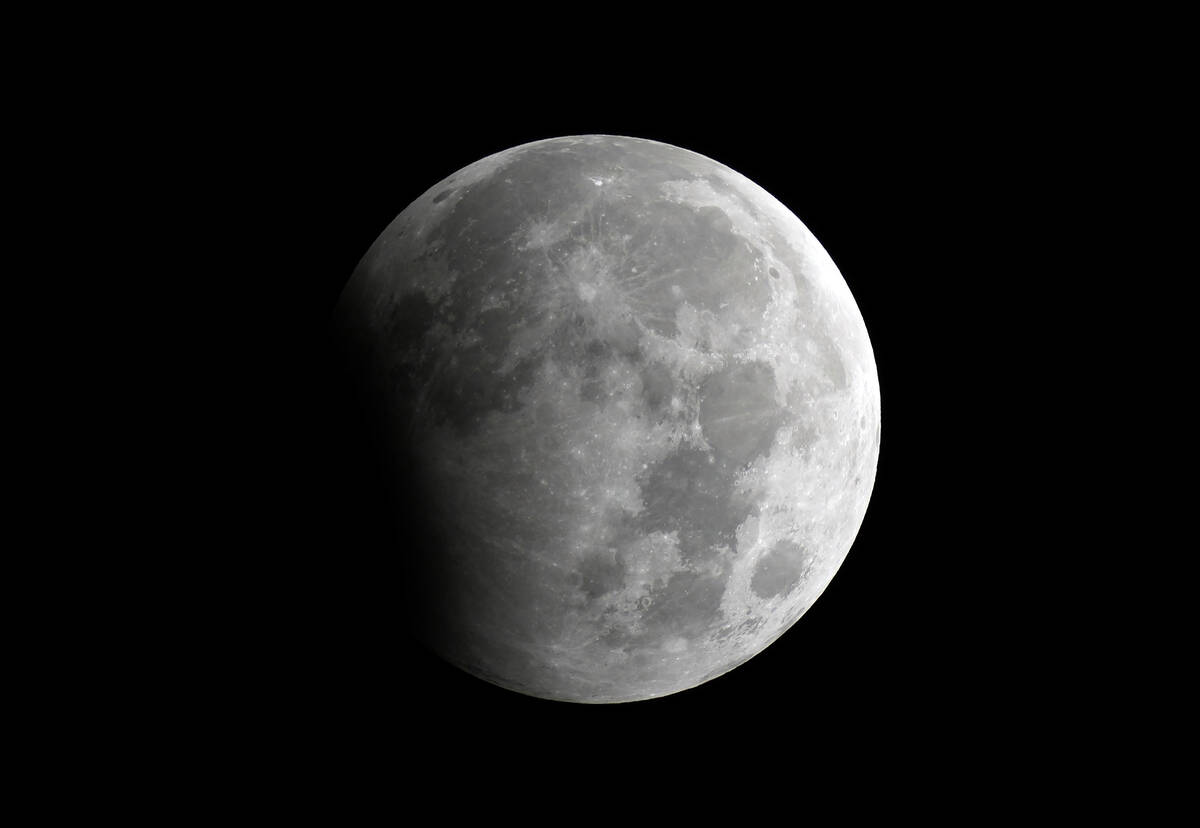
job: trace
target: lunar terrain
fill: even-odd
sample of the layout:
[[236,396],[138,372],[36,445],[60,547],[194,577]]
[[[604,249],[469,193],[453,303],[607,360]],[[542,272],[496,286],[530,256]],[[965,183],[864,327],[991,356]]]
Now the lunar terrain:
[[342,294],[336,321],[355,365],[372,390],[392,477],[405,582],[396,586],[414,629],[435,652],[475,676],[525,694],[573,702],[622,702],[658,697],[696,686],[730,670],[760,652],[798,620],[828,585],[856,539],[874,484],[880,437],[879,383],[867,329],[848,287],[829,255],[793,213],[755,183],[710,158],[663,143],[616,136],[573,136],[522,145],[475,162],[435,185],[402,211],[367,252]]

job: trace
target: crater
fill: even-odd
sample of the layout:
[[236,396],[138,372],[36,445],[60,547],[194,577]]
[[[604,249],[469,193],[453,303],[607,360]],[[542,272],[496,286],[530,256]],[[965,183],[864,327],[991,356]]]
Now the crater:
[[432,200],[435,204],[442,202],[456,191],[456,188],[449,188],[438,193]]

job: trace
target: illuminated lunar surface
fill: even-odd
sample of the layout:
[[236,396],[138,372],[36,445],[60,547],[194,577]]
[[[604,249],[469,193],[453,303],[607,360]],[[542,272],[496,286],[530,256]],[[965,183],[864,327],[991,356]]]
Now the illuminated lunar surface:
[[849,288],[827,253],[797,218],[757,184],[711,159],[662,143],[615,136],[577,136],[528,143],[473,163],[428,190],[401,213],[370,248],[347,286],[338,307],[339,326],[354,341],[357,362],[376,392],[397,491],[407,589],[396,588],[427,644],[452,664],[502,687],[544,698],[593,703],[642,700],[690,688],[727,672],[770,645],[813,604],[847,555],[865,514],[875,477],[880,433],[879,384],[868,334]]

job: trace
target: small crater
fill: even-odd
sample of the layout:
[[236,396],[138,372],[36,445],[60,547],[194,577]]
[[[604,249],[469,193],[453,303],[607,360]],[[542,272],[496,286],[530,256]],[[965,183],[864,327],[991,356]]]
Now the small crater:
[[776,268],[770,267],[768,272],[771,277],[776,279],[780,278],[780,275]]

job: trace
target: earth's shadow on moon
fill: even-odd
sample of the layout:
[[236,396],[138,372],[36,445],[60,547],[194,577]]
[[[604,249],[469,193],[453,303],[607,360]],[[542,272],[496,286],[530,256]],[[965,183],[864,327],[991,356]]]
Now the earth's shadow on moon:
[[[416,639],[478,678],[543,697],[599,702],[654,698],[716,678],[769,644],[815,600],[851,541],[842,524],[860,517],[873,473],[872,416],[838,417],[838,411],[869,392],[873,365],[857,313],[835,269],[795,219],[761,191],[740,192],[737,178],[692,178],[714,162],[662,145],[596,136],[512,151],[530,168],[500,182],[489,171],[473,204],[485,218],[451,216],[467,289],[452,293],[435,316],[424,294],[396,289],[427,270],[442,297],[449,273],[430,252],[442,239],[420,241],[424,264],[408,262],[412,209],[405,211],[373,247],[342,298],[346,316],[334,335],[353,431],[361,435],[348,465],[371,491],[361,498],[370,555],[396,556],[392,614]],[[601,236],[595,219],[568,246],[576,256],[498,255],[493,238],[513,239],[512,218],[495,219],[496,204],[510,205],[526,174],[545,184],[534,196],[566,187],[562,210],[604,201],[617,216]],[[513,414],[494,443],[460,444],[418,424],[427,403],[454,428],[511,403],[492,380],[508,372],[493,354],[507,354],[514,365],[536,365],[526,342],[506,339],[517,324],[563,358],[546,358],[537,421]],[[428,374],[435,330],[465,327],[464,315],[484,319],[461,340],[466,365],[444,382]],[[548,457],[530,428],[574,423],[593,409],[605,411],[577,428],[571,457]],[[675,366],[669,416],[637,391],[655,391],[646,361]],[[647,181],[635,176],[642,212],[623,202],[621,179],[606,152],[654,171]],[[584,336],[630,344],[629,318],[646,324],[637,348],[575,354]],[[757,457],[754,505],[732,506],[733,473]],[[545,310],[576,309],[564,341],[539,322]],[[687,452],[667,438],[704,426],[708,443]],[[624,537],[625,524],[596,523],[618,509],[648,515]],[[607,371],[612,387],[584,378],[577,402],[569,392],[581,368]],[[821,486],[842,486],[839,468],[854,491],[834,510]],[[717,370],[725,357],[753,346],[754,366]],[[653,201],[658,191],[695,185],[692,201]],[[817,458],[809,422],[822,422],[829,438]],[[568,150],[600,178],[584,176],[554,153]],[[784,431],[776,397],[783,393],[796,428]],[[503,297],[481,292],[511,270]],[[863,368],[861,384],[848,384],[845,361]],[[753,337],[745,332],[767,317],[782,320]],[[662,296],[666,278],[685,281],[695,307],[678,284]],[[703,253],[714,238],[730,242],[719,255]],[[561,527],[572,519],[580,526],[581,541]],[[630,485],[647,500],[643,508],[630,497]],[[617,181],[612,197],[592,191]],[[658,341],[668,333],[681,355]],[[708,225],[713,215],[726,218],[720,230]],[[483,241],[462,234],[482,226]],[[706,205],[710,194],[730,212]],[[396,259],[380,258],[394,241]],[[591,565],[604,556],[612,572]],[[659,332],[663,312],[675,321]],[[599,450],[605,440],[622,451]]]
[[[524,694],[484,680],[451,664],[436,652],[437,626],[445,609],[432,599],[441,592],[443,578],[419,550],[436,549],[440,534],[429,519],[429,501],[415,466],[387,459],[401,457],[380,414],[378,399],[343,331],[330,337],[325,375],[330,403],[328,422],[334,460],[335,513],[340,528],[338,562],[329,568],[336,619],[331,642],[323,655],[323,670],[363,686],[355,694],[364,706],[362,715],[368,718],[388,709],[399,709],[403,718],[435,717],[420,728],[469,727],[472,721],[490,728],[507,727],[497,716],[514,715],[513,722],[569,722],[599,729],[618,722],[630,727],[641,721],[660,727],[689,722],[692,712],[740,708],[750,696],[768,706],[781,703],[800,686],[787,680],[810,670],[844,672],[854,655],[838,650],[844,640],[836,632],[847,620],[835,600],[818,601],[799,626],[735,669],[702,684],[664,696],[615,704],[582,704]],[[840,689],[843,707],[854,704],[856,689],[833,674],[824,682]],[[803,636],[808,657],[803,671],[788,662],[796,651],[780,642],[794,643]],[[834,580],[829,592],[848,590],[850,577]],[[869,535],[872,522],[868,515],[861,532]],[[856,569],[851,555],[846,568]]]
[[397,703],[404,711],[452,714],[457,720],[509,712],[519,716],[574,717],[578,711],[592,710],[595,724],[608,720],[602,709],[638,710],[635,717],[660,715],[667,709],[709,708],[752,680],[754,672],[769,672],[769,660],[762,653],[739,666],[740,680],[725,674],[697,686],[655,698],[612,704],[583,704],[525,694],[485,680],[447,661],[437,650],[453,620],[435,597],[445,593],[447,574],[439,570],[437,550],[444,541],[429,515],[435,512],[416,463],[380,413],[384,408],[351,334],[335,327],[328,341],[325,374],[330,405],[328,415],[334,471],[330,473],[338,533],[336,542],[338,561],[329,567],[333,621],[332,638],[324,654],[326,671],[343,673],[348,681],[365,683],[358,696],[371,708],[384,709]]

